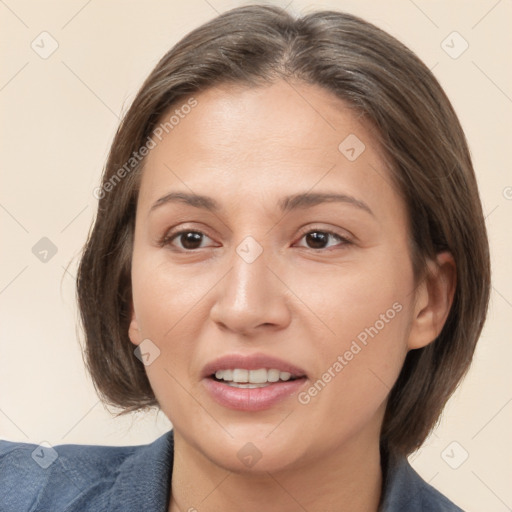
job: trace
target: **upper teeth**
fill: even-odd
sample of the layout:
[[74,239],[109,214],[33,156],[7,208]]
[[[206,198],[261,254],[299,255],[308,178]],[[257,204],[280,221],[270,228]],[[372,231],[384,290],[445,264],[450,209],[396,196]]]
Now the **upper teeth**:
[[220,380],[229,381],[239,383],[247,383],[260,384],[268,382],[277,382],[278,380],[287,381],[292,377],[292,374],[288,372],[282,372],[276,369],[268,369],[263,368],[254,370],[240,369],[233,369],[219,370],[215,373],[215,377]]

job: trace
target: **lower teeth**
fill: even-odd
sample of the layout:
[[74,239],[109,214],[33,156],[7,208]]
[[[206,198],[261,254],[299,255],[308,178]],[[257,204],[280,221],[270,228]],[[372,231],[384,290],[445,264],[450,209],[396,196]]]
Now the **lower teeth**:
[[217,379],[214,374],[211,376],[214,381],[228,385],[232,387],[241,388],[245,388],[250,389],[266,387],[273,384],[281,383],[286,382],[290,382],[297,379],[291,378],[287,381],[280,380],[280,379],[276,382],[270,382],[268,381],[264,383],[240,383],[232,381],[226,381]]
[[243,388],[250,388],[248,389],[266,387],[272,383],[262,383],[258,384],[250,383],[238,383],[234,382],[222,381],[226,384],[232,387]]

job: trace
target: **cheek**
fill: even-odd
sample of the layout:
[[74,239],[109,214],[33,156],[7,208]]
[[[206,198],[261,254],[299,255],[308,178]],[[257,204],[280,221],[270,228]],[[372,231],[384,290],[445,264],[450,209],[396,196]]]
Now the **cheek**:
[[[198,355],[198,341],[201,337],[200,331],[207,320],[206,311],[202,304],[208,292],[215,284],[214,276],[202,275],[199,279],[197,271],[185,271],[172,266],[159,255],[152,255],[150,251],[142,251],[134,253],[132,272],[133,301],[141,340],[148,339],[158,347],[158,355],[145,369],[152,388],[161,407],[173,423],[195,414],[194,408],[190,408],[191,396],[188,391],[196,392],[190,389],[192,366]],[[172,405],[172,411],[168,409],[168,405]]]
[[[349,272],[338,272],[334,279],[326,277],[315,279],[316,287],[308,290],[308,305],[322,320],[324,324],[308,331],[315,339],[316,370],[312,384],[299,399],[313,417],[318,416],[333,418],[332,428],[337,430],[342,423],[356,429],[368,421],[386,399],[398,376],[407,352],[407,340],[410,326],[412,273],[409,269],[407,261],[401,262],[383,256],[370,266]],[[302,278],[302,289],[307,290],[308,280]],[[347,422],[348,414],[352,420]]]
[[134,254],[132,269],[133,300],[139,326],[143,334],[150,338],[162,340],[172,335],[175,330],[185,324],[190,324],[187,317],[201,301],[215,282],[214,277],[202,274],[199,278],[197,270],[185,270],[169,263],[165,258],[165,254],[148,251],[141,251],[140,255]]
[[344,343],[359,336],[363,342],[368,328],[373,334],[377,328],[379,338],[386,339],[388,334],[395,330],[393,338],[397,343],[404,338],[403,333],[404,324],[408,326],[408,307],[412,297],[413,273],[407,258],[398,259],[392,252],[377,252],[365,261],[354,261],[344,265],[328,267],[314,273],[298,270],[287,275],[287,282],[293,283],[293,292],[309,311],[309,315],[305,312],[299,316],[300,320],[311,324],[317,322],[320,334],[325,334],[325,343],[341,351]]
[[[314,430],[319,421],[322,423],[322,439],[317,441],[327,452],[333,444],[351,438],[356,438],[360,432],[375,428],[374,435],[378,436],[388,396],[400,372],[406,355],[407,313],[398,301],[391,303],[386,302],[368,305],[366,311],[357,318],[345,315],[346,322],[337,324],[337,336],[324,337],[316,346],[314,356],[319,358],[316,372],[309,385],[298,397],[301,421],[304,431]],[[374,314],[368,314],[371,309]]]

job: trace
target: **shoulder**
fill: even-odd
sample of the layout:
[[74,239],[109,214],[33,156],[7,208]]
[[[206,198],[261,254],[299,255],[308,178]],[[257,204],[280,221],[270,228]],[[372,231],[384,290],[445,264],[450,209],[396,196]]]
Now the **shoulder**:
[[380,512],[404,512],[411,510],[426,512],[465,512],[457,506],[445,496],[421,478],[421,477],[412,467],[405,457],[399,457],[390,461],[386,478],[385,490],[382,504]]
[[[148,445],[115,447],[109,446],[65,444],[52,447],[27,443],[0,441],[0,495],[2,499],[2,511],[42,510],[69,511],[116,510],[110,503],[118,503],[117,497],[125,492],[133,497],[137,498],[137,483],[145,483],[151,486],[147,490],[151,493],[153,487],[158,486],[158,477],[167,478],[172,466],[172,430]],[[144,497],[139,496],[139,501],[144,501]]]

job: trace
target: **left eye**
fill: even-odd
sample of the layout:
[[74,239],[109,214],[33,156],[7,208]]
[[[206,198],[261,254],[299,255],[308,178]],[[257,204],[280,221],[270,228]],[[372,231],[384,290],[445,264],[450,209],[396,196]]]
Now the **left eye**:
[[342,245],[349,242],[346,238],[344,238],[337,234],[329,231],[313,230],[304,234],[301,238],[301,240],[304,239],[306,243],[306,247],[313,249],[324,249],[333,245],[329,245],[329,240],[335,240]]

